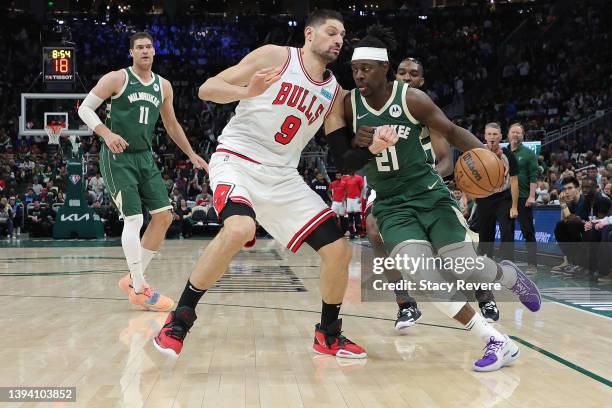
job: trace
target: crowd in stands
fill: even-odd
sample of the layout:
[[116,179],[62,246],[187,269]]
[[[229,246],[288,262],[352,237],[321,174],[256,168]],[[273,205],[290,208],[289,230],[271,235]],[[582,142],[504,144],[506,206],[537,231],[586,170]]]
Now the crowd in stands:
[[[498,121],[506,130],[508,123],[520,121],[525,125],[528,139],[538,140],[541,130],[549,131],[610,107],[612,92],[612,59],[609,45],[611,30],[604,22],[610,20],[612,5],[605,1],[591,0],[559,9],[551,1],[525,5],[513,4],[493,10],[486,6],[420,12],[409,8],[371,15],[346,14],[347,39],[340,59],[331,66],[343,87],[351,88],[353,84],[348,62],[355,42],[370,24],[377,22],[394,28],[400,46],[391,54],[395,65],[406,56],[417,58],[425,66],[426,80],[424,90],[460,124],[481,137],[487,122]],[[128,38],[132,32],[145,29],[155,37],[156,59],[154,69],[173,83],[175,111],[192,145],[206,159],[214,151],[217,136],[232,114],[235,104],[221,105],[202,102],[197,97],[197,87],[209,76],[232,64],[260,44],[300,45],[302,28],[289,25],[290,17],[240,16],[185,16],[172,20],[165,16],[123,15],[109,20],[103,14],[77,17],[63,16],[61,28],[51,15],[42,32],[61,31],[61,35],[74,43],[78,52],[78,70],[85,89],[90,89],[103,73],[129,65]],[[41,53],[40,25],[26,15],[9,13],[0,31],[0,50],[10,63],[0,67],[0,192],[12,209],[11,234],[18,234],[30,219],[27,209],[37,202],[52,211],[55,204],[64,202],[66,164],[64,160],[49,153],[44,138],[18,137],[19,95],[36,83]],[[564,178],[595,178],[599,193],[610,196],[612,177],[612,134],[607,126],[591,126],[571,137],[545,147],[540,154],[537,196],[537,205],[559,204]],[[191,234],[188,208],[196,206],[210,209],[211,193],[206,175],[193,169],[179,150],[167,137],[160,121],[155,131],[154,154],[175,207],[175,223],[187,237]],[[102,180],[98,177],[97,153],[101,150],[98,138],[83,138],[80,145],[87,162],[87,200],[108,219],[117,219]],[[310,142],[306,150],[319,157],[302,160],[300,170],[309,185],[315,177],[315,167],[322,169],[326,146],[321,137]],[[456,190],[457,197],[469,214],[470,203]]]

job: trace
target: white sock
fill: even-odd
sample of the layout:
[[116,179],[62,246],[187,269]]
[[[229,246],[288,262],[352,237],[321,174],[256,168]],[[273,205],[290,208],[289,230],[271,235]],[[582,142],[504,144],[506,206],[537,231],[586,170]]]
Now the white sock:
[[517,280],[517,274],[513,267],[498,264],[500,268],[501,266],[502,272],[502,276],[500,280],[500,283],[505,287],[509,289],[513,287],[515,284]]
[[497,340],[504,340],[504,336],[491,325],[487,322],[485,318],[478,313],[476,313],[469,322],[464,327],[471,332],[477,335],[483,342],[488,342],[491,337],[493,337]]
[[132,285],[136,293],[139,293],[142,288],[146,283],[143,273],[141,258],[140,231],[143,224],[143,217],[140,213],[139,215],[131,216],[124,219],[124,225],[121,238],[122,246],[125,255],[132,279]]
[[159,251],[150,250],[146,248],[142,247],[141,248],[141,254],[142,268],[143,274],[144,274],[151,261],[155,256],[158,252]]

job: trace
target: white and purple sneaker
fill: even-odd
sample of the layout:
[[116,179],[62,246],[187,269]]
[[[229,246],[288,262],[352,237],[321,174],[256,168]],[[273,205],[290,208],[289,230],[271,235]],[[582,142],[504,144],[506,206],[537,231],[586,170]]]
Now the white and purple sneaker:
[[517,282],[509,289],[518,296],[522,304],[528,309],[533,312],[539,311],[542,302],[540,293],[535,283],[531,281],[527,275],[516,265],[512,261],[504,260],[499,263],[501,265],[513,268],[516,272],[517,276]]
[[520,350],[516,344],[506,335],[504,335],[504,340],[497,340],[493,337],[490,338],[485,348],[485,352],[482,358],[474,362],[473,368],[475,371],[484,372],[496,371],[509,364],[520,356]]

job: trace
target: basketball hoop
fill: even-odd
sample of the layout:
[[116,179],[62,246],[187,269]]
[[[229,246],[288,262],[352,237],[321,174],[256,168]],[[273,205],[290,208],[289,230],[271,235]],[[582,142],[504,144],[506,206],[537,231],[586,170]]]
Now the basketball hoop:
[[51,145],[59,145],[59,139],[64,128],[64,125],[61,123],[52,123],[50,124],[45,126],[45,131],[47,135],[49,138],[48,144]]

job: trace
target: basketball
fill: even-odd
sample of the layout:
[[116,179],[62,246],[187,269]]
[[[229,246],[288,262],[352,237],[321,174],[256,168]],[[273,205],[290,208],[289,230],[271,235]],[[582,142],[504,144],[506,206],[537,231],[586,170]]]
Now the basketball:
[[457,187],[474,198],[480,198],[488,196],[501,188],[504,182],[504,167],[503,163],[496,154],[489,150],[484,148],[476,148],[466,152],[457,160],[454,171]]

